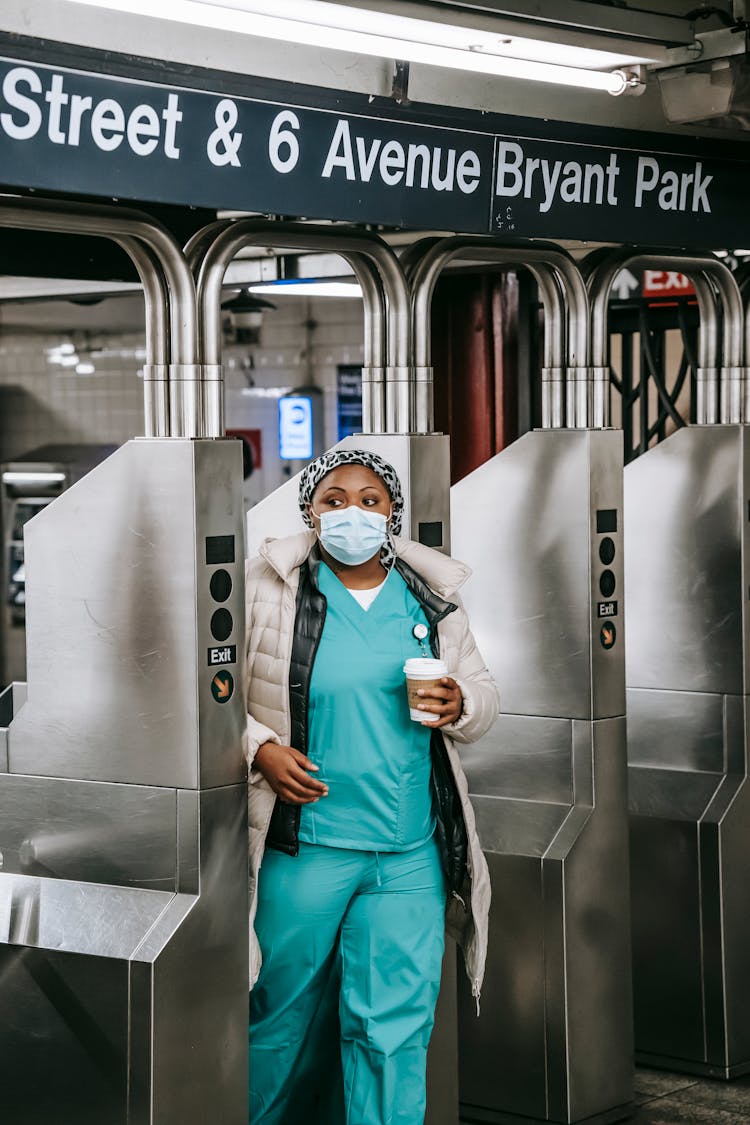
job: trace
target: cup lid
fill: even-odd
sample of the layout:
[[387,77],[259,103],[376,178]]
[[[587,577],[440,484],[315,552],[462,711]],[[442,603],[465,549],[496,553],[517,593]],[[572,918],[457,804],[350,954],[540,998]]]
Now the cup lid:
[[437,678],[447,675],[447,666],[443,660],[434,658],[420,657],[414,657],[406,660],[403,670],[406,676],[434,677]]

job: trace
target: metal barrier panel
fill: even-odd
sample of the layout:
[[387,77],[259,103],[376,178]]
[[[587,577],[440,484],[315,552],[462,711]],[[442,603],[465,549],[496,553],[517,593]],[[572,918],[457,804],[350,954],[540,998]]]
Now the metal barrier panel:
[[750,457],[747,428],[737,424],[681,429],[628,466],[625,473],[628,727],[636,1046],[638,1059],[674,1069],[726,1078],[750,1071],[750,1018],[745,1000],[750,993],[750,792],[747,780],[748,740],[748,558]]
[[0,1010],[13,1016],[0,1021],[3,1121],[11,1125],[94,1125],[181,1125],[193,1119],[247,1125],[247,829],[245,769],[242,755],[244,623],[243,540],[238,443],[173,440],[130,441],[26,525],[28,697],[17,684],[3,695],[0,764]]
[[565,1123],[618,1121],[632,1113],[632,1058],[622,603],[622,436],[616,431],[553,430],[531,432],[451,488],[451,511],[454,551],[474,572],[462,593],[479,645],[499,686],[502,715],[481,742],[464,750],[464,759],[480,835],[490,869],[493,893],[488,964],[479,1019],[472,998],[459,988],[460,1091],[462,1120],[469,1122],[547,1121]]
[[[449,494],[450,490],[449,441],[446,435],[358,434],[346,439],[333,448],[365,449],[378,453],[393,465],[401,480],[405,503],[403,535],[450,552]],[[458,1125],[458,1081],[456,1007],[456,971],[454,942],[447,940],[442,983],[436,1013],[436,1020],[429,1051],[426,1125]],[[299,479],[298,474],[249,511],[247,518],[247,537],[248,555],[252,557],[267,536],[284,536],[300,531],[303,527],[297,502]]]

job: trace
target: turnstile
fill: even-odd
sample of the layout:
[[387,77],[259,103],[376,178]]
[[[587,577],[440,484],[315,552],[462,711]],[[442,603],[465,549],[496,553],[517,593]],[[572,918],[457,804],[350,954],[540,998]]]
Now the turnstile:
[[455,554],[475,569],[463,595],[480,647],[499,686],[502,714],[492,731],[465,753],[465,766],[480,835],[490,869],[493,895],[488,964],[479,1020],[470,997],[459,994],[460,1087],[462,1120],[469,1122],[621,1120],[632,1112],[632,1065],[622,604],[622,434],[612,431],[562,430],[530,432],[452,488],[451,511]]
[[130,441],[26,526],[28,699],[6,716],[0,755],[0,947],[2,1118],[9,1125],[145,1125],[217,1120],[238,1125],[246,1123],[247,919],[246,787],[240,744],[244,720],[241,663],[243,629],[242,514],[238,500],[242,466],[236,442]]
[[748,547],[750,543],[750,434],[744,425],[710,425],[681,429],[627,467],[625,477],[627,620],[628,743],[632,861],[636,1057],[653,1065],[728,1078],[750,1071],[750,860],[750,788],[748,784]]
[[[628,884],[622,563],[622,434],[602,428],[607,422],[605,384],[592,382],[588,356],[588,302],[580,273],[556,246],[503,247],[489,240],[451,239],[429,249],[420,277],[426,292],[437,266],[455,257],[527,266],[539,278],[547,332],[543,395],[545,429],[529,433],[451,488],[451,517],[454,553],[475,572],[461,592],[480,648],[498,684],[502,714],[492,731],[462,754],[492,882],[489,952],[479,1020],[471,997],[459,988],[459,1061],[462,1122],[611,1122],[632,1113],[632,1028]],[[563,343],[549,354],[549,337],[563,330]],[[566,298],[563,311],[556,307],[561,291]]]
[[25,680],[25,591],[23,530],[25,523],[40,511],[54,498],[115,450],[116,445],[65,443],[37,447],[0,466],[0,505],[3,546],[3,555],[0,571],[3,604],[1,638],[0,676],[4,687],[14,680]]
[[[337,252],[351,264],[364,293],[363,425],[369,432],[344,440],[342,447],[369,449],[379,453],[397,469],[405,495],[404,534],[439,549],[449,551],[449,453],[447,436],[415,432],[415,413],[424,402],[425,380],[421,381],[423,394],[417,392],[409,365],[409,296],[404,272],[390,248],[377,236],[304,224],[244,219],[219,221],[198,232],[185,249],[195,275],[200,313],[201,358],[206,375],[207,419],[218,425],[222,415],[221,329],[218,312],[222,281],[229,262],[245,245]],[[458,1125],[456,970],[452,942],[448,942],[443,970],[443,978],[429,1054],[426,1125]],[[297,499],[299,476],[292,478],[251,509],[247,518],[247,555],[254,555],[265,537],[291,534],[302,529]],[[332,1125],[327,1119],[314,1125]]]
[[628,597],[626,661],[636,1057],[642,1062],[727,1078],[750,1070],[750,1022],[745,1001],[750,985],[750,900],[747,844],[750,839],[750,795],[747,782],[747,599],[750,583],[746,560],[750,494],[746,417],[746,392],[742,360],[742,304],[735,280],[718,259],[623,251],[604,261],[590,276],[596,364],[606,365],[606,298],[619,266],[668,264],[693,278],[701,313],[696,410],[699,425],[681,429],[628,465],[625,471],[625,578]]
[[130,441],[25,524],[28,685],[14,683],[0,699],[0,1112],[5,1125],[178,1125],[195,1121],[247,1122],[247,980],[248,968],[246,772],[241,743],[245,727],[243,535],[240,450],[236,442],[197,440],[203,429],[201,373],[195,363],[195,288],[186,262],[168,232],[137,212],[31,200],[2,201],[0,224],[110,236],[130,252],[145,285],[148,359],[144,384],[146,430],[150,439]]

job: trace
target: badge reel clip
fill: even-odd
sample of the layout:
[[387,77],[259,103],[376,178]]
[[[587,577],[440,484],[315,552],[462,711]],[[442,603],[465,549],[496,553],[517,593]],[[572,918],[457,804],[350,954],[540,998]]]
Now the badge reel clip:
[[419,644],[421,656],[428,659],[432,654],[426,649],[425,642],[429,634],[428,627],[422,623],[416,623],[412,630],[413,635]]

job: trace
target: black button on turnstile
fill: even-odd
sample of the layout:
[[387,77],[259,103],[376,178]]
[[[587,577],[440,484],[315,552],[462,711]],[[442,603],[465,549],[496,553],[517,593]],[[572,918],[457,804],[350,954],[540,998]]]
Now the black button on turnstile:
[[599,548],[599,558],[604,565],[608,566],[613,562],[615,555],[615,545],[613,540],[609,537],[605,537],[600,543]]
[[231,634],[233,627],[233,621],[231,613],[226,609],[223,608],[216,611],[212,616],[210,626],[213,637],[217,640],[221,642],[225,641]]
[[206,561],[207,565],[217,565],[234,563],[235,559],[235,539],[234,535],[225,535],[221,536],[208,536],[205,541]]
[[213,599],[218,602],[225,602],[230,595],[232,590],[232,579],[228,572],[224,569],[220,569],[213,573],[210,582],[210,592]]
[[601,593],[605,598],[610,598],[614,592],[616,585],[616,581],[614,573],[610,570],[605,570],[600,577],[599,585]]
[[439,548],[443,546],[443,525],[441,521],[433,521],[431,522],[420,522],[418,532],[419,542],[430,547]]
[[596,529],[598,534],[613,534],[617,532],[617,509],[602,509],[596,511]]

